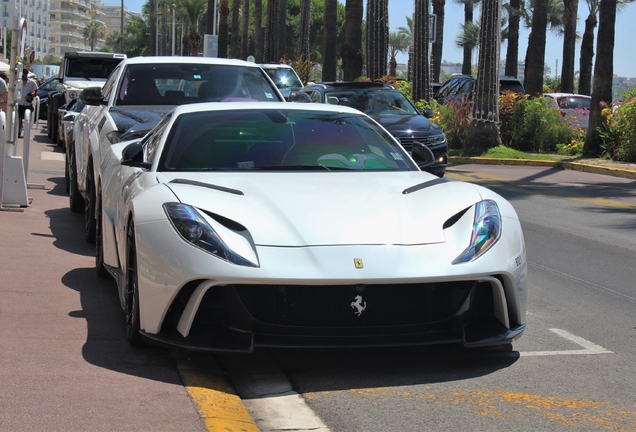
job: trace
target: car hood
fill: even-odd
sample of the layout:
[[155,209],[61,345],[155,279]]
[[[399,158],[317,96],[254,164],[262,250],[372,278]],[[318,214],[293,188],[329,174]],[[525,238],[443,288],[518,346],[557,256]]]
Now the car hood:
[[[482,199],[476,186],[461,182],[449,182],[423,172],[373,173],[322,173],[195,173],[186,175],[159,173],[158,180],[168,186],[180,201],[215,215],[237,222],[247,228],[256,244],[275,246],[355,245],[418,245],[444,242],[443,225],[451,217]],[[418,184],[422,187],[404,193]]]
[[64,85],[68,88],[73,88],[82,90],[89,87],[102,87],[105,83],[106,79],[99,79],[93,78],[89,80],[81,78],[76,79],[65,79]]
[[133,106],[129,107],[112,107],[110,110],[111,117],[116,125],[119,132],[123,134],[133,128],[141,130],[148,131],[155,125],[169,112],[175,107],[173,106]]
[[425,116],[418,114],[416,115],[392,115],[372,116],[372,118],[378,122],[394,136],[398,138],[402,136],[414,137],[427,136],[431,134],[438,134],[442,132],[438,125],[431,123]]

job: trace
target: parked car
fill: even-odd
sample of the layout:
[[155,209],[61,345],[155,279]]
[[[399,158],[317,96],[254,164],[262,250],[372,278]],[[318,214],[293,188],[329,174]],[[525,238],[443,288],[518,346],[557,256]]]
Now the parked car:
[[417,168],[434,162],[434,156],[425,144],[413,143],[413,159],[386,130],[367,115],[353,108],[324,104],[256,103],[179,105],[142,139],[114,144],[103,162],[98,202],[97,269],[111,274],[117,283],[129,342],[134,345],[145,342],[188,349],[250,352],[256,347],[353,347],[407,345],[454,342],[473,347],[510,343],[524,332],[528,284],[526,252],[519,218],[508,201],[486,188],[464,182],[441,179]]
[[559,109],[561,113],[572,125],[585,131],[587,131],[589,120],[589,113],[591,101],[591,96],[565,93],[544,93],[543,96],[551,100],[552,106]]
[[58,111],[60,114],[60,121],[59,130],[63,133],[63,137],[61,141],[64,145],[66,154],[65,163],[65,172],[66,192],[70,192],[70,170],[71,166],[70,162],[72,159],[72,151],[74,139],[73,128],[74,120],[84,107],[84,104],[79,99],[75,99],[70,102],[62,106]]
[[289,101],[291,92],[302,90],[303,86],[302,82],[292,67],[286,64],[270,63],[258,65],[267,73],[278,88],[285,99]]
[[[313,102],[324,103],[336,105],[344,103],[340,99],[347,99],[346,104],[359,110],[367,113],[389,131],[402,145],[407,151],[411,151],[414,142],[418,141],[426,144],[435,155],[436,162],[425,169],[439,176],[444,176],[447,165],[447,157],[448,149],[445,135],[439,126],[429,121],[426,116],[433,116],[432,110],[421,114],[414,105],[399,91],[390,85],[376,82],[326,82],[324,83],[313,83],[305,86],[303,91],[308,94]],[[380,109],[376,109],[375,101],[384,100],[388,103]]]
[[[207,57],[138,57],[125,59],[119,63],[103,86],[85,88],[80,94],[80,99],[86,106],[74,122],[74,147],[75,171],[68,176],[72,181],[70,196],[71,210],[79,211],[82,206],[85,214],[85,239],[90,242],[95,241],[95,200],[100,187],[99,168],[104,156],[128,129],[141,123],[156,123],[177,105],[209,101],[233,101],[242,100],[265,101],[284,101],[283,97],[262,69],[253,63],[237,60],[220,59]],[[73,205],[75,201],[84,205]]]
[[37,95],[40,102],[39,119],[47,120],[48,102],[48,97],[49,93],[56,92],[57,90],[58,79],[55,77],[50,77],[41,83],[38,87],[38,91]]
[[[441,104],[443,104],[450,100],[460,101],[463,99],[468,100],[472,99],[475,84],[477,77],[470,75],[454,75],[444,82],[435,95],[435,99]],[[502,76],[500,78],[499,90],[500,94],[506,91],[512,91],[518,93],[526,93],[523,84],[516,77]]]

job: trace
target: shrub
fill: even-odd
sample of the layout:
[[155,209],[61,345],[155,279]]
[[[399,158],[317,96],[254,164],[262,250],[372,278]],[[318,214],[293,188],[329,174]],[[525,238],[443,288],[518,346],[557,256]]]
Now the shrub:
[[542,97],[530,97],[524,94],[514,105],[511,111],[510,132],[510,145],[520,151],[541,152],[555,151],[558,144],[570,143],[572,138],[572,128],[562,116],[559,110],[551,106],[549,101]]
[[444,132],[446,136],[449,149],[462,149],[464,141],[468,134],[471,118],[471,102],[463,100],[461,101],[449,101],[443,105],[435,104],[434,110],[435,116],[430,120],[440,126]]
[[602,148],[604,157],[608,157],[615,160],[629,162],[636,162],[636,89],[633,89],[623,95],[625,99],[621,105],[613,110],[608,106],[602,107],[602,114],[605,119],[605,125],[598,129],[600,135],[603,140]]

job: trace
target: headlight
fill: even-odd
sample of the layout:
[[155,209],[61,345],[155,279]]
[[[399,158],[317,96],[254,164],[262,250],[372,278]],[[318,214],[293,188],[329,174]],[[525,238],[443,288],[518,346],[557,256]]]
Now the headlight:
[[431,135],[429,136],[428,141],[429,145],[435,145],[443,143],[446,141],[445,135],[442,132],[441,134]]
[[[233,242],[236,248],[242,249],[242,254],[236,252],[221,238],[219,234],[194,207],[179,203],[166,203],[163,206],[169,219],[173,226],[183,239],[206,252],[237,265],[249,267],[258,267],[257,260],[254,252],[250,248],[245,246],[245,238],[241,236],[234,236]],[[245,258],[243,255],[252,255],[251,259]]]
[[78,90],[69,90],[68,93],[69,102],[71,100],[77,99],[77,98],[79,94]]
[[500,237],[501,233],[501,219],[499,210],[495,201],[489,200],[484,200],[475,205],[473,228],[469,247],[454,260],[451,264],[456,264],[473,261],[482,255],[494,245]]

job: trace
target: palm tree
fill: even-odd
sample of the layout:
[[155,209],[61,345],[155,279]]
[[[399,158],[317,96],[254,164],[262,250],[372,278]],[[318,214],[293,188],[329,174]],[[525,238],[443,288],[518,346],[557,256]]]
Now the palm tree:
[[180,4],[183,9],[186,29],[186,35],[184,38],[184,55],[198,56],[199,47],[202,40],[202,36],[199,32],[199,21],[204,17],[207,10],[207,0],[181,0]]
[[255,58],[257,63],[263,62],[263,41],[262,18],[262,0],[254,0],[254,11],[255,15],[254,20],[255,47]]
[[229,0],[221,0],[219,7],[219,17],[218,40],[218,58],[228,58],[228,32],[229,34],[228,22],[230,10],[229,5]]
[[245,59],[248,57],[249,37],[248,39],[249,27],[249,9],[249,0],[243,0],[242,5],[242,33],[240,47],[240,59]]
[[239,23],[240,19],[239,15],[240,11],[240,0],[232,0],[232,14],[230,34],[230,58],[239,58]]
[[311,17],[311,0],[301,0],[300,11],[300,25],[298,47],[298,54],[299,58],[308,59],[310,55],[310,45],[309,41]]
[[428,11],[429,3],[426,1],[416,1],[415,4],[413,18],[413,54],[411,59],[413,90],[413,97],[414,101],[425,100],[429,101],[432,97],[430,85],[429,50],[429,28]]
[[278,0],[277,29],[278,33],[277,40],[277,53],[278,57],[283,59],[287,58],[286,38],[287,32],[287,0]]
[[90,41],[91,51],[94,51],[95,43],[96,40],[104,37],[105,31],[105,27],[101,22],[91,20],[86,24],[82,30],[83,36],[85,39]]
[[398,32],[402,33],[402,34],[406,35],[410,42],[409,52],[408,69],[408,80],[412,82],[412,76],[411,59],[413,56],[414,43],[413,42],[413,21],[412,17],[406,16],[407,27],[397,27]]
[[544,72],[545,52],[546,36],[548,21],[548,0],[535,0],[532,18],[532,29],[529,38],[528,46],[526,54],[525,73],[525,89],[528,94],[533,95],[537,95],[543,92],[543,80]]
[[474,6],[479,3],[479,0],[457,0],[457,2],[464,5],[464,18],[463,33],[467,35],[475,35],[475,39],[469,38],[462,38],[462,43],[456,42],[456,44],[464,48],[463,49],[462,74],[466,75],[470,75],[472,70],[472,51],[477,44],[478,36],[478,25],[476,33],[473,26],[474,12]]
[[594,83],[590,107],[590,111],[588,131],[584,145],[583,154],[596,157],[601,154],[601,149],[602,139],[599,134],[598,130],[603,124],[603,118],[601,114],[602,105],[612,103],[613,57],[615,38],[615,24],[617,8],[617,0],[600,0],[599,13],[599,29],[597,39],[598,54],[596,59],[594,71]]
[[455,42],[457,46],[462,47],[463,49],[464,56],[462,64],[462,74],[467,75],[471,75],[472,71],[472,53],[475,47],[479,45],[480,25],[471,21],[461,25],[462,29]]
[[396,68],[397,64],[396,57],[397,53],[403,53],[408,51],[411,42],[407,35],[403,33],[397,32],[391,32],[389,36],[389,66],[389,75],[395,78],[396,74]]
[[560,85],[560,92],[574,93],[574,69],[575,57],[576,35],[576,29],[578,5],[578,0],[563,0],[564,4],[564,17],[563,21],[564,27],[563,55],[562,62],[562,67]]
[[369,79],[374,80],[386,75],[387,69],[388,44],[389,40],[388,17],[388,0],[367,0],[366,31],[366,75]]
[[337,0],[325,0],[324,5],[324,35],[323,58],[323,62],[322,77],[323,81],[335,81],[337,77],[337,54],[336,50],[337,34]]
[[278,45],[277,40],[278,34],[276,30],[277,22],[278,0],[267,0],[267,17],[265,29],[264,60],[266,62],[275,62],[279,60],[277,49]]
[[436,16],[435,41],[432,45],[432,66],[433,82],[439,82],[440,71],[442,58],[444,21],[445,13],[445,0],[432,0],[433,12]]
[[518,77],[518,52],[519,38],[520,18],[521,0],[510,0],[510,1],[506,8],[508,17],[507,42],[507,47],[505,67],[504,75]]
[[497,146],[501,144],[498,127],[499,117],[499,67],[501,32],[501,5],[500,0],[484,0],[482,4],[481,23],[480,27],[478,72],[475,86],[473,103],[469,131],[464,144],[465,148],[479,148],[483,149]]
[[347,0],[346,5],[345,38],[341,52],[343,75],[343,79],[347,81],[351,81],[362,75],[363,62],[362,47],[362,30],[363,8],[363,0]]

